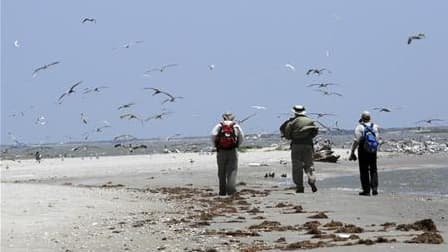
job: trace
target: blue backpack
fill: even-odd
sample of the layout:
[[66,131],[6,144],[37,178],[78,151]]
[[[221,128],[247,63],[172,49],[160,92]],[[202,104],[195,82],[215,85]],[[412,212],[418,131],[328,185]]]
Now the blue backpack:
[[363,147],[365,151],[369,153],[373,153],[377,152],[379,145],[379,143],[376,137],[376,135],[373,129],[373,123],[371,126],[365,125],[367,124],[362,124],[364,127],[363,137],[364,143]]

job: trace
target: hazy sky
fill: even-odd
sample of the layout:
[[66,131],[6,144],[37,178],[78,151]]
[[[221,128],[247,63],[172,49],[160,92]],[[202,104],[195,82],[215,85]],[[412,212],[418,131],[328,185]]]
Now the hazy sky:
[[[448,119],[447,105],[448,15],[448,1],[320,1],[240,1],[227,1],[75,0],[1,0],[1,144],[12,144],[13,140],[8,131],[19,141],[27,143],[52,142],[79,140],[88,134],[90,140],[106,140],[121,134],[130,134],[140,138],[165,137],[177,134],[184,136],[207,136],[224,111],[231,111],[240,119],[257,111],[257,115],[241,125],[247,133],[262,132],[278,132],[278,128],[294,104],[303,104],[309,112],[333,113],[337,115],[321,119],[329,126],[338,121],[340,127],[353,129],[362,110],[370,110],[379,127],[416,126],[415,121],[434,118]],[[323,95],[306,85],[323,82],[334,82],[341,85],[330,87],[330,91],[341,93],[343,97]],[[120,114],[131,113],[147,118],[164,110],[171,112],[160,120],[151,120],[142,124],[136,120],[120,119]],[[154,95],[143,87],[156,87],[184,98],[172,103],[160,104],[167,96]],[[61,104],[57,104],[58,97],[77,81],[84,81]],[[142,75],[146,70],[168,64],[179,64],[162,72],[152,72],[150,77]],[[332,71],[318,76],[304,74],[310,68],[328,68]],[[62,62],[40,72],[33,79],[32,74],[36,68],[55,61]],[[425,33],[427,38],[407,44],[407,37],[417,33]],[[83,94],[83,89],[98,86],[109,86],[101,91]],[[372,108],[385,106],[392,109],[391,113],[380,113]],[[128,109],[118,110],[117,106],[132,102],[136,104]],[[94,17],[97,22],[80,23],[83,17]],[[140,40],[145,41],[126,48],[119,48],[125,44]],[[94,129],[105,125],[104,120],[111,126],[97,133]],[[82,123],[80,113],[86,114],[88,124]],[[252,105],[265,106],[267,110],[255,110]],[[294,65],[295,71],[285,67],[285,63]],[[37,122],[42,115],[45,119]]]

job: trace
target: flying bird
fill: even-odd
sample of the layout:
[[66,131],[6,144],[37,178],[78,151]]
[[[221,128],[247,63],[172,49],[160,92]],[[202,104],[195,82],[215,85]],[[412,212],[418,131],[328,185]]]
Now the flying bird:
[[158,88],[148,87],[143,89],[148,90],[152,90],[154,91],[152,95],[154,96],[155,95],[160,94],[164,94],[169,96],[171,95],[167,93]]
[[178,64],[167,64],[169,65],[164,65],[159,68],[153,68],[146,71],[145,70],[145,74],[149,74],[151,72],[155,72],[153,71],[159,72],[163,72],[168,68],[178,66]]
[[18,40],[16,40],[14,41],[14,45],[16,48],[20,48],[22,46],[20,45]]
[[100,87],[90,88],[84,88],[83,90],[83,94],[86,94],[92,92],[100,92],[101,89],[109,88],[106,86],[98,86]]
[[169,95],[169,97],[167,99],[163,100],[161,104],[163,105],[164,104],[168,102],[175,102],[177,98],[178,99],[182,99],[185,97],[179,96],[175,96]]
[[103,129],[111,127],[110,125],[103,125],[105,126],[98,127],[94,129],[94,132],[103,132]]
[[97,19],[88,17],[84,17],[81,19],[81,23],[85,23],[88,22],[95,23],[96,25],[96,20]]
[[73,85],[65,92],[59,97],[58,102],[60,104],[62,103],[62,99],[66,96],[67,96],[75,92],[74,88],[81,84],[83,82],[81,81],[78,82]]
[[442,119],[429,119],[425,120],[421,120],[416,122],[417,123],[421,123],[423,122],[428,124],[432,124],[434,122],[438,122],[436,121],[440,122],[445,120]]
[[46,120],[47,119],[43,116],[40,116],[36,119],[35,124],[44,125],[47,123]]
[[131,107],[132,106],[136,104],[132,102],[127,104],[122,105],[121,104],[118,108],[118,110]]
[[113,48],[113,50],[116,50],[121,48],[128,49],[136,44],[142,43],[145,41],[141,40],[137,40],[137,41],[130,42],[123,45],[117,48]]
[[308,114],[310,115],[314,115],[318,118],[321,118],[325,116],[335,116],[335,114],[329,113],[322,113],[316,112],[312,112]]
[[129,113],[125,114],[120,115],[120,119],[127,119],[129,120],[134,119],[139,120],[142,124],[143,126],[143,118],[142,120],[139,116]]
[[284,67],[292,71],[295,71],[295,67],[291,64],[285,64]]
[[243,123],[249,119],[255,116],[256,114],[257,113],[252,113],[254,114],[251,114],[242,119],[237,121],[240,125],[241,124]]
[[214,64],[209,64],[211,65],[208,65],[209,70],[214,70],[215,66]]
[[84,113],[80,113],[81,119],[81,121],[85,124],[87,124],[87,119],[88,119],[86,115]]
[[307,85],[307,87],[311,87],[316,86],[319,88],[327,88],[329,86],[336,85],[340,85],[336,83],[313,83],[315,84],[311,84]]
[[112,139],[115,141],[119,141],[124,140],[129,141],[137,139],[137,138],[129,134],[121,134],[123,135],[116,136]]
[[324,71],[328,71],[326,72],[331,73],[331,71],[325,68],[317,69],[311,68],[313,69],[309,69],[306,73],[306,75],[315,74],[320,75],[324,73]]
[[250,107],[258,110],[266,110],[267,108],[263,106],[254,105]]
[[164,112],[157,114],[149,117],[144,120],[147,121],[154,119],[163,119],[163,115],[164,116],[172,113],[170,112]]
[[412,41],[416,39],[418,40],[423,39],[425,38],[425,34],[421,33],[417,33],[419,34],[413,35],[408,37],[407,43],[408,45],[411,44]]
[[372,109],[374,110],[378,110],[380,112],[391,112],[391,109],[383,107],[376,107]]
[[315,89],[315,91],[322,93],[324,95],[331,96],[329,95],[344,96],[341,94],[336,92],[332,92],[325,90],[319,89]]
[[33,71],[32,77],[34,78],[36,77],[38,72],[42,70],[44,70],[52,66],[56,65],[60,63],[60,61],[57,61],[50,63],[37,68]]

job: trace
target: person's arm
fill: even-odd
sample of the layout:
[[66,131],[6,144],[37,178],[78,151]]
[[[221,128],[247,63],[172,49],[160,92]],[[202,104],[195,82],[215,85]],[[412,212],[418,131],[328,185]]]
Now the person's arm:
[[238,131],[237,138],[237,142],[238,148],[244,141],[244,133],[242,129],[239,125],[236,125],[237,131]]
[[354,136],[355,134],[355,137],[352,145],[351,148],[349,159],[350,160],[356,161],[357,159],[355,152],[356,149],[359,145],[359,143],[362,137],[362,133],[363,129],[362,125],[358,125],[355,129]]
[[211,140],[215,147],[217,146],[215,146],[216,144],[216,139],[220,129],[221,125],[222,124],[218,124],[212,129],[211,136]]

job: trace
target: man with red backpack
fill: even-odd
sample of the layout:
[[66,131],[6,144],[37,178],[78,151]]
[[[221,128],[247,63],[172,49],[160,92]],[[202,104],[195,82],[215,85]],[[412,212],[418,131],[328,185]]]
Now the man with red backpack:
[[[371,122],[371,117],[369,111],[364,111],[361,116],[359,123],[355,129],[355,138],[353,142],[349,159],[354,161],[359,160],[359,167],[362,190],[358,195],[365,196],[370,196],[370,190],[374,196],[378,194],[377,188],[378,188],[377,159],[377,150],[379,146],[379,135],[378,126]],[[355,152],[356,148],[358,151],[358,157],[356,157]]]
[[227,112],[222,115],[223,120],[212,129],[212,140],[217,151],[218,179],[219,177],[219,195],[233,195],[236,191],[236,179],[238,164],[238,156],[237,149],[241,144],[243,142],[244,136],[243,132],[240,126],[234,121],[235,117],[232,113]]

